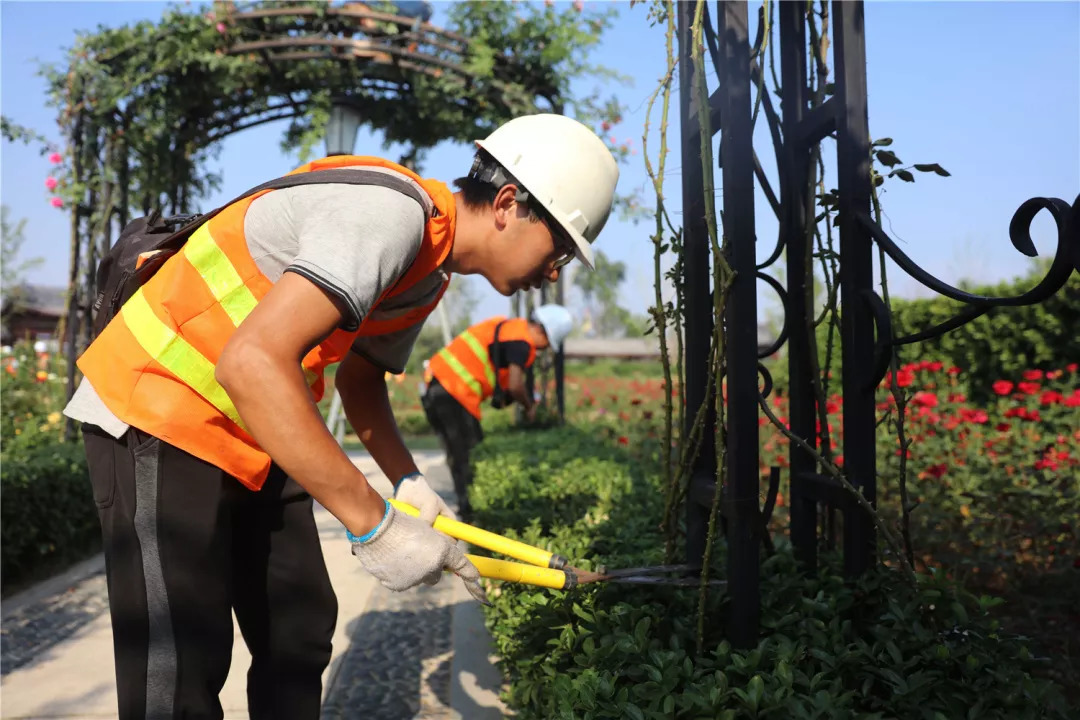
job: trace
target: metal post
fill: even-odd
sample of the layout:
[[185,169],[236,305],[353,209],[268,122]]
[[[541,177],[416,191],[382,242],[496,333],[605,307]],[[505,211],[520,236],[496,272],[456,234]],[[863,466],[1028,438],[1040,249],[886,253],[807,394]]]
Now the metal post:
[[[869,374],[873,365],[874,323],[865,295],[873,291],[872,238],[856,217],[857,212],[870,213],[870,143],[868,121],[863,3],[836,1],[832,4],[835,32],[836,98],[838,103],[837,134],[839,211],[842,359],[843,364],[844,444],[845,469],[850,480],[872,504],[876,502],[874,384]],[[843,542],[845,572],[855,576],[870,567],[875,554],[876,538],[870,519],[851,502],[851,509],[845,513]]]
[[725,307],[727,386],[727,415],[726,422],[728,507],[732,508],[728,522],[728,574],[731,590],[731,608],[728,636],[736,647],[748,648],[756,645],[760,612],[759,573],[760,523],[758,461],[758,420],[756,267],[754,207],[754,170],[751,115],[750,53],[747,2],[740,0],[718,3],[717,36],[719,53],[718,84],[721,95],[721,145],[723,189],[723,232],[735,278]]
[[[684,264],[685,320],[685,340],[686,424],[684,437],[688,437],[698,410],[705,400],[712,327],[712,306],[709,273],[709,250],[705,214],[699,128],[697,120],[697,104],[706,100],[697,96],[691,52],[694,3],[680,1],[677,5],[679,49],[680,105]],[[686,504],[686,548],[687,562],[693,564],[702,563],[708,527],[708,509],[694,500],[695,493],[691,492]],[[710,411],[707,415],[701,447],[689,480],[691,486],[715,481],[715,413]]]
[[[810,145],[799,136],[807,104],[806,6],[800,2],[779,3],[778,8],[781,52],[783,123],[784,137],[781,191],[781,228],[786,246],[787,272],[787,301],[790,422],[792,432],[815,446],[815,398],[813,388],[809,323],[813,310],[807,285],[811,255],[807,212],[809,171]],[[790,443],[790,480],[792,501],[790,513],[791,537],[797,559],[811,572],[816,568],[817,500],[803,490],[805,482],[802,477],[814,470],[813,457],[794,443]]]

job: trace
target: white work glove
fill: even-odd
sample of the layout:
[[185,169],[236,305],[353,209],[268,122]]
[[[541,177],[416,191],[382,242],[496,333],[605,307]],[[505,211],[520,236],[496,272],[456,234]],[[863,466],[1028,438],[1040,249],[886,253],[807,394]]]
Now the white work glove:
[[414,473],[401,480],[395,489],[394,498],[415,507],[419,510],[419,517],[430,525],[434,523],[436,518],[439,514],[454,520],[458,519],[457,515],[451,510],[445,502],[430,486],[423,475],[419,473]]
[[352,554],[357,557],[363,568],[377,578],[385,588],[395,591],[403,591],[422,583],[433,585],[440,581],[444,568],[461,577],[470,594],[483,604],[490,604],[479,581],[480,573],[451,538],[434,530],[426,521],[401,513],[387,503],[386,514],[378,526],[362,537],[348,536],[352,542]]

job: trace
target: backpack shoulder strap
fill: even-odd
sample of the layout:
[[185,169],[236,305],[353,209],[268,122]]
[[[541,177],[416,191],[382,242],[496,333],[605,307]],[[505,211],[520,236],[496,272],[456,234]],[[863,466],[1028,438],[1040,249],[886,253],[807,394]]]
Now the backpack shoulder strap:
[[353,168],[337,168],[286,175],[270,180],[250,189],[230,201],[207,213],[194,216],[160,244],[167,248],[174,240],[183,238],[226,208],[250,196],[266,190],[274,190],[306,185],[327,184],[345,184],[379,186],[393,189],[415,200],[421,206],[426,218],[430,216],[430,201],[417,186],[398,175],[373,169]]

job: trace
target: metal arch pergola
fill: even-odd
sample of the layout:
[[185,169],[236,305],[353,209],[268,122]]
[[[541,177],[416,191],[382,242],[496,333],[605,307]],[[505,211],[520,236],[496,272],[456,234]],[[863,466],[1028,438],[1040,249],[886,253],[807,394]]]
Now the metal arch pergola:
[[[691,51],[695,2],[677,2],[680,80],[686,357],[686,434],[706,397],[713,317],[709,251],[698,109],[706,103],[711,127],[719,133],[724,235],[735,277],[725,309],[727,401],[725,430],[718,434],[715,412],[707,413],[703,444],[692,469],[686,503],[687,562],[701,564],[717,478],[715,440],[725,440],[727,465],[720,511],[726,521],[731,608],[728,636],[739,648],[756,646],[760,613],[759,554],[765,524],[759,502],[758,403],[770,393],[771,381],[758,361],[788,343],[790,431],[813,448],[819,447],[815,424],[821,410],[812,385],[810,322],[815,315],[806,293],[816,202],[810,181],[812,150],[825,137],[835,137],[838,176],[843,427],[844,473],[872,506],[876,503],[875,389],[885,374],[893,348],[943,334],[997,307],[1035,304],[1060,291],[1074,270],[1080,272],[1080,195],[1071,204],[1058,198],[1031,198],[1018,207],[1008,230],[1013,247],[1031,258],[1037,254],[1028,232],[1033,218],[1045,209],[1055,220],[1058,242],[1052,264],[1041,282],[1021,296],[1002,298],[973,295],[932,276],[909,258],[871,216],[871,142],[869,131],[863,2],[832,0],[835,93],[812,109],[808,81],[807,2],[776,2],[780,40],[782,105],[775,110],[768,92],[762,93],[762,108],[768,121],[779,178],[779,194],[772,189],[753,149],[752,92],[763,72],[750,45],[747,0],[716,1],[714,25],[705,6],[703,36],[717,74],[717,88],[704,98],[697,88]],[[876,532],[868,513],[835,478],[818,472],[812,455],[791,442],[789,464],[791,492],[790,533],[797,557],[808,571],[816,566],[822,508],[842,513],[845,574],[859,575],[876,563]],[[905,337],[894,337],[885,304],[875,290],[872,259],[875,243],[909,276],[937,293],[967,305],[956,316],[936,326]],[[756,282],[760,279],[774,287],[784,307],[784,329],[776,343],[762,350],[756,345]],[[775,249],[764,263],[756,263],[754,210],[755,178],[781,225]],[[765,273],[783,254],[787,257],[786,287]],[[768,495],[774,498],[781,468],[772,467]],[[753,48],[760,49],[763,38],[760,31]],[[759,390],[759,372],[764,378],[764,390]]]
[[[406,80],[395,82],[393,78],[403,78],[402,71],[424,74],[433,78],[452,78],[466,84],[474,78],[461,61],[468,52],[469,39],[420,19],[373,10],[360,1],[336,7],[256,7],[246,10],[234,3],[228,4],[230,22],[250,35],[264,34],[269,37],[235,43],[229,50],[230,54],[258,53],[272,68],[293,61],[322,59],[360,65],[364,67],[363,85],[385,93],[408,91]],[[553,365],[556,407],[559,419],[565,416],[564,353],[561,349],[555,353]],[[267,25],[283,18],[290,26],[296,18],[323,19],[318,32],[305,31],[280,37],[281,27],[271,28]],[[565,296],[564,281],[562,275],[554,288],[542,287],[539,293],[540,303],[551,302],[562,304]],[[533,304],[531,295],[519,291],[512,302],[512,310],[517,316],[525,315]],[[562,112],[562,103],[552,89],[541,89],[536,95],[549,103],[552,112]],[[505,94],[516,91],[512,84],[495,79],[491,86]],[[527,380],[529,393],[533,392],[536,382],[534,371],[530,368]],[[541,392],[546,394],[547,384],[546,370],[540,370]],[[532,103],[534,99],[521,97],[518,101]],[[350,102],[346,96],[337,101]]]
[[[166,172],[191,165],[186,147],[208,147],[230,135],[271,122],[301,117],[312,109],[314,95],[309,66],[307,74],[290,72],[296,63],[327,61],[328,80],[341,94],[334,100],[382,111],[413,92],[421,78],[440,81],[439,99],[462,110],[465,117],[487,115],[488,119],[544,109],[561,113],[559,94],[543,73],[535,77],[503,53],[495,53],[494,77],[477,78],[466,68],[471,40],[413,16],[376,11],[359,2],[335,5],[215,2],[216,17],[228,26],[223,54],[261,60],[267,72],[255,85],[226,98],[210,84],[203,87],[192,105],[191,113],[166,140],[171,150]],[[71,129],[77,157],[82,155],[81,143],[91,143],[90,163],[75,160],[73,181],[85,183],[94,162],[117,169],[103,177],[72,210],[72,258],[63,342],[68,360],[67,397],[73,396],[77,370],[74,361],[89,343],[98,261],[112,247],[114,222],[121,229],[128,223],[130,207],[141,207],[145,215],[158,206],[163,214],[191,213],[191,183],[178,174],[175,186],[161,198],[146,194],[135,198],[130,162],[147,163],[148,158],[133,154],[123,140],[81,137],[83,124],[76,121]],[[108,122],[122,136],[139,110],[138,95],[130,103],[116,108]],[[435,122],[426,138],[388,138],[412,143],[401,162],[410,164],[418,147],[445,139]],[[106,221],[91,223],[93,209],[101,205]],[[477,113],[466,97],[488,109]],[[454,94],[455,83],[470,93]],[[68,435],[75,433],[69,422]]]

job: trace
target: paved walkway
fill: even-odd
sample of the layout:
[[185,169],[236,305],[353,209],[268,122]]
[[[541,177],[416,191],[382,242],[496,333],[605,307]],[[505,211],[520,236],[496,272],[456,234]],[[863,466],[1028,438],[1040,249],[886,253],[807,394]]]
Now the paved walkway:
[[[404,593],[391,593],[360,569],[351,552],[339,522],[319,506],[316,515],[327,565],[339,602],[339,615],[333,642],[333,658],[324,675],[323,720],[400,720],[416,718],[482,720],[504,716],[497,694],[500,678],[489,657],[490,643],[479,608],[456,579],[447,577],[435,587],[423,587]],[[115,681],[103,559],[99,556],[4,602],[0,675],[0,717],[4,720],[69,718],[92,719],[116,717]],[[237,628],[230,674],[221,695],[226,720],[246,718],[245,676],[251,659]],[[416,462],[437,491],[451,500],[453,487],[441,452],[418,452]],[[384,495],[392,489],[368,455],[356,455],[353,459]]]

